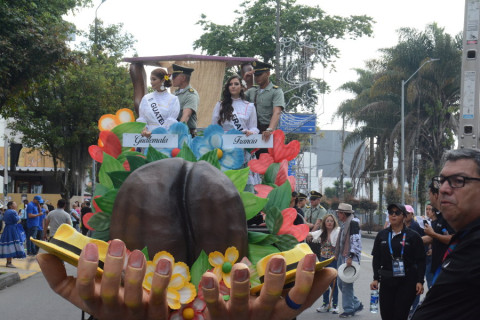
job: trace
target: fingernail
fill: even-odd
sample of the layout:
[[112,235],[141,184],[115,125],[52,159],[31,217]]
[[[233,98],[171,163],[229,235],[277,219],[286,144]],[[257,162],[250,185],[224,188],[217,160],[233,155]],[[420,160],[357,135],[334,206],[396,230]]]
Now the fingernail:
[[156,273],[160,274],[161,275],[168,275],[170,271],[171,267],[171,263],[169,260],[165,259],[160,259],[156,267]]
[[108,254],[111,256],[116,257],[120,257],[123,255],[124,249],[124,245],[122,241],[117,239],[114,239],[110,244],[108,250]]
[[142,268],[144,264],[145,258],[144,254],[140,251],[139,250],[135,250],[130,254],[128,264],[130,267],[137,268]]
[[241,282],[243,282],[247,280],[249,276],[249,274],[248,269],[236,269],[234,275],[234,281]]
[[84,248],[84,257],[87,261],[96,262],[98,259],[98,250],[96,245],[92,243],[88,243]]
[[283,272],[283,269],[285,264],[285,260],[281,258],[277,258],[275,257],[271,259],[270,264],[270,272],[275,274],[279,274]]
[[213,289],[214,287],[214,279],[211,277],[203,277],[202,280],[202,288],[209,289]]
[[306,271],[310,271],[308,272],[314,271],[315,267],[316,259],[316,255],[314,254],[307,254],[304,259],[303,266],[303,270]]

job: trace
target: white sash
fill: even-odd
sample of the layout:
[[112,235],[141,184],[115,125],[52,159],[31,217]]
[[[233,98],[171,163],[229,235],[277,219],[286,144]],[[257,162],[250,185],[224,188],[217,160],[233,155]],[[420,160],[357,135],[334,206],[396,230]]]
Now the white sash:
[[235,128],[241,132],[245,131],[243,122],[238,116],[234,108],[232,115],[232,120],[231,120]]

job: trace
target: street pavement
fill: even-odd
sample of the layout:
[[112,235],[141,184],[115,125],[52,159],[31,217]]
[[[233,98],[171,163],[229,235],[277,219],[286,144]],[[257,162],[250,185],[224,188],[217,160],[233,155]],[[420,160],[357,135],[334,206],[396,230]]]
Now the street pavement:
[[[0,272],[19,272],[21,281],[0,291],[0,319],[5,320],[49,320],[53,319],[70,320],[77,320],[81,319],[81,311],[77,308],[53,292],[48,285],[39,269],[38,263],[34,259],[13,260],[13,263],[19,268],[15,269],[5,268],[6,259],[0,259]],[[370,235],[364,234],[362,240],[363,246],[361,266],[361,275],[354,285],[355,293],[364,305],[364,310],[358,313],[353,319],[380,319],[380,315],[370,313],[369,309],[370,291],[369,286],[373,276],[371,264],[371,251],[375,234]],[[316,313],[315,308],[321,306],[322,297],[313,306],[302,313],[297,319],[301,320],[326,319],[339,319],[338,315],[334,315],[330,313]],[[67,264],[67,274],[76,276],[76,268]],[[339,304],[341,310],[341,293],[339,293]]]

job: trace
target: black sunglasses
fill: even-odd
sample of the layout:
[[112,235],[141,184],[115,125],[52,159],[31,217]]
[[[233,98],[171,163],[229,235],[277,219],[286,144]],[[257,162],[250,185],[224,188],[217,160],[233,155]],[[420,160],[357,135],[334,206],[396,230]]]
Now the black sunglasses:
[[403,214],[403,212],[399,211],[395,211],[389,210],[388,213],[390,215],[395,215],[399,216]]

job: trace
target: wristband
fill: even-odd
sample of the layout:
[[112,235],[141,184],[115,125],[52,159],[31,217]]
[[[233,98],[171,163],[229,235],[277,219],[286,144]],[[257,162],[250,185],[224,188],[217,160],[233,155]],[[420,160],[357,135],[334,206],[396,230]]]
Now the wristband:
[[268,128],[264,131],[271,132],[273,132],[273,129],[272,128]]

